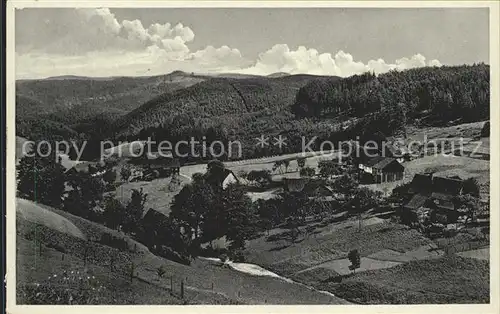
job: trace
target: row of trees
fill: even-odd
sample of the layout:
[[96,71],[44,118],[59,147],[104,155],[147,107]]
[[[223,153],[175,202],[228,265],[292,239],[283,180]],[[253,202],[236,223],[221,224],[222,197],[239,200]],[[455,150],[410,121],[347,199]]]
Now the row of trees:
[[418,117],[419,113],[427,112],[431,113],[433,119],[446,122],[461,118],[465,121],[476,121],[487,118],[489,114],[489,66],[484,64],[469,66],[447,67],[435,68],[418,68],[401,72],[393,71],[377,76],[367,73],[342,79],[334,78],[327,80],[322,79],[313,81],[301,88],[297,94],[292,110],[297,117],[334,117],[344,115],[362,117],[369,113],[380,111],[400,104],[404,104],[409,117]]
[[[104,192],[115,189],[117,177],[115,169],[116,161],[110,160],[103,165],[99,164],[88,166],[88,171],[77,171],[73,168],[67,171],[61,163],[61,158],[56,156],[54,149],[48,155],[47,146],[42,145],[39,150],[34,150],[31,155],[22,157],[17,167],[17,196],[67,211],[73,214],[114,227],[124,225],[132,230],[132,226],[137,219],[129,219],[128,216],[137,216],[137,212],[142,212],[144,208],[137,199],[141,194],[145,201],[143,193],[139,191],[132,191],[132,197],[130,203],[125,205],[114,199],[104,198]],[[130,174],[130,168],[123,167],[121,172],[122,178],[126,180]]]

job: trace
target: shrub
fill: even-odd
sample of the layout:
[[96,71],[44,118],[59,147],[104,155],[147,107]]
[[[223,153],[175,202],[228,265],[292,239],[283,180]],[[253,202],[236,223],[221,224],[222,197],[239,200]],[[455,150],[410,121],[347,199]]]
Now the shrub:
[[166,271],[163,266],[161,266],[157,268],[157,274],[159,278],[162,278],[166,272]]
[[308,167],[302,167],[300,170],[300,176],[307,177],[311,177],[315,175],[316,173],[315,169]]
[[17,291],[19,299],[18,303],[25,304],[52,305],[56,304],[81,305],[100,304],[107,303],[105,298],[102,297],[103,292],[106,288],[91,274],[86,271],[74,270],[65,271],[61,274],[55,274],[49,277],[41,283],[26,284],[18,286]]

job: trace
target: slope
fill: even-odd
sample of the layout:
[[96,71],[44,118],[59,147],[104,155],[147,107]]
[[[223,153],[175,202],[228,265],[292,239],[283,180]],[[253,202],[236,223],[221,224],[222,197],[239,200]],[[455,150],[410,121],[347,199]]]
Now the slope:
[[238,132],[250,125],[264,122],[258,120],[265,116],[278,119],[284,115],[291,118],[289,107],[294,101],[297,90],[309,81],[318,78],[314,76],[288,76],[277,78],[255,77],[248,77],[236,79],[232,78],[213,78],[190,87],[157,97],[145,103],[145,104],[116,121],[114,128],[117,136],[133,136],[143,129],[154,127],[164,124],[175,124],[175,120],[211,121],[212,124],[221,123],[226,129]]
[[[148,249],[124,234],[62,211],[43,206],[44,209],[65,217],[80,229],[90,241],[83,240],[60,232],[55,229],[26,220],[21,215],[17,215],[17,243],[19,250],[17,256],[17,283],[24,287],[38,283],[47,284],[47,276],[60,275],[65,271],[84,271],[97,278],[106,288],[101,303],[114,304],[263,304],[336,304],[343,301],[305,287],[274,278],[248,275],[235,270],[221,267],[197,259],[191,266],[182,265],[152,254]],[[129,250],[122,250],[103,244],[101,236],[104,232],[126,240]],[[185,292],[184,299],[180,298],[180,283],[184,282]],[[161,266],[165,271],[164,276],[158,277],[157,270]],[[18,297],[23,299],[23,289],[17,289]],[[134,275],[130,277],[130,265],[134,265]],[[114,267],[110,268],[111,258]]]

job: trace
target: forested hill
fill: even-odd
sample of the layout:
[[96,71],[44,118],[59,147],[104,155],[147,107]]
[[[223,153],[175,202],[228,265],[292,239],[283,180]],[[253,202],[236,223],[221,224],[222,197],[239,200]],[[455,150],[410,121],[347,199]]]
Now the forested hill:
[[176,125],[180,128],[188,127],[189,121],[214,120],[223,119],[224,128],[233,128],[237,129],[243,127],[235,121],[245,116],[254,116],[259,113],[273,115],[279,115],[282,111],[290,112],[290,107],[299,88],[314,79],[325,79],[317,76],[288,76],[281,78],[270,78],[262,77],[237,79],[233,78],[213,78],[190,87],[170,93],[166,93],[147,102],[142,106],[117,120],[115,124],[115,135],[124,136],[138,134],[139,130],[164,125]]
[[484,64],[470,66],[438,67],[430,67],[413,69],[400,72],[394,71],[377,76],[369,73],[342,79],[314,80],[300,89],[293,105],[292,110],[297,118],[310,117],[322,118],[343,115],[359,117],[395,106],[403,107],[407,119],[419,118],[427,122],[441,123],[461,119],[464,123],[489,118],[489,66]]
[[[164,76],[140,77],[94,78],[75,77],[69,78],[65,77],[36,80],[22,80],[16,82],[16,95],[19,97],[32,99],[43,105],[44,113],[48,112],[53,113],[52,118],[67,123],[77,123],[80,118],[87,119],[90,112],[99,113],[116,112],[125,114],[141,105],[153,97],[161,94],[190,86],[204,80],[200,77],[194,77],[188,74],[172,73]],[[39,106],[30,108],[26,107],[18,118],[25,118],[24,114],[29,115],[38,111]],[[19,102],[16,106],[20,106]]]

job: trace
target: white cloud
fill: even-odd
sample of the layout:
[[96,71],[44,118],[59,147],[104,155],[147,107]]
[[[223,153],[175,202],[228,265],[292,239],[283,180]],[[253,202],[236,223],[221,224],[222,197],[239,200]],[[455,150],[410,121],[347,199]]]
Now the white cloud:
[[315,49],[299,46],[296,50],[292,50],[285,44],[279,44],[272,47],[265,52],[260,54],[254,66],[241,70],[246,73],[265,75],[277,72],[286,72],[291,74],[304,73],[322,75],[333,75],[345,77],[370,71],[378,74],[387,72],[391,70],[402,70],[427,66],[441,66],[439,60],[432,60],[427,63],[425,62],[426,58],[420,54],[417,54],[408,58],[404,57],[397,60],[391,64],[386,62],[382,59],[370,60],[365,64],[359,61],[355,61],[352,55],[341,50],[334,55],[330,53],[320,53]]
[[232,48],[224,45],[217,48],[210,45],[197,51],[191,51],[189,46],[194,40],[195,34],[191,28],[180,23],[173,25],[169,23],[145,25],[139,20],[127,20],[119,21],[109,9],[62,9],[47,11],[47,14],[33,14],[23,21],[29,20],[31,27],[16,27],[16,71],[18,77],[42,77],[68,74],[94,76],[103,76],[161,74],[176,70],[182,70],[192,72],[236,72],[267,75],[275,72],[304,73],[322,75],[335,75],[344,77],[371,71],[380,74],[394,69],[401,70],[425,66],[442,66],[438,60],[427,61],[421,54],[401,58],[392,63],[388,63],[382,59],[370,60],[365,63],[358,61],[350,54],[341,50],[333,54],[302,46],[294,50],[285,44],[277,44],[261,53],[255,61],[247,60],[237,48]]
[[209,67],[213,69],[225,70],[229,70],[237,68],[241,68],[242,66],[249,65],[249,61],[244,59],[241,53],[238,49],[228,47],[224,45],[219,48],[216,48],[212,46],[208,46],[191,54],[190,59],[194,62],[202,66]]

